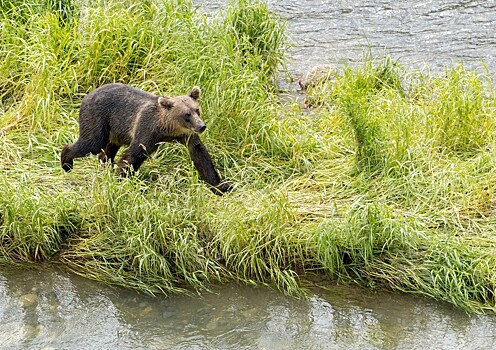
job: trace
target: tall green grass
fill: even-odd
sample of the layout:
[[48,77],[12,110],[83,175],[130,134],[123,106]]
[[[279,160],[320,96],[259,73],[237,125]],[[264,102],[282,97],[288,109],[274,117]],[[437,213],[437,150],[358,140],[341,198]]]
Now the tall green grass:
[[[304,112],[298,103],[281,103],[277,89],[278,72],[284,69],[287,46],[284,23],[260,1],[234,0],[219,14],[207,16],[184,0],[152,0],[138,3],[130,1],[89,2],[82,6],[74,2],[1,2],[0,63],[0,263],[57,260],[71,270],[86,277],[151,293],[171,293],[228,281],[272,285],[289,294],[301,294],[303,281],[314,274],[374,288],[385,288],[431,296],[471,311],[496,310],[496,238],[494,212],[496,171],[494,128],[496,96],[488,73],[467,72],[460,64],[437,75],[408,71],[389,58],[376,59],[366,56],[361,67],[346,67],[333,83],[324,81],[312,86],[306,98],[319,107]],[[119,179],[111,168],[100,166],[94,156],[76,160],[74,171],[66,175],[59,165],[61,146],[76,140],[78,106],[84,94],[108,82],[122,82],[156,93],[183,94],[196,84],[203,89],[201,104],[208,131],[202,136],[221,175],[233,182],[235,190],[223,197],[214,196],[200,179],[182,144],[164,144],[133,178]]]

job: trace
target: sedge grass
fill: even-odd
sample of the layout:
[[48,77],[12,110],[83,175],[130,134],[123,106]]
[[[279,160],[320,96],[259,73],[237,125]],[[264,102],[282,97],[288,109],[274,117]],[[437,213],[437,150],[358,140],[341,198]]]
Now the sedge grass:
[[[15,2],[2,2],[0,57],[0,260],[3,264],[57,259],[69,269],[83,276],[149,293],[171,293],[231,280],[272,285],[291,295],[302,293],[301,283],[309,272],[351,283],[426,295],[471,311],[496,310],[496,241],[495,196],[496,166],[494,128],[496,96],[487,73],[469,72],[461,66],[447,69],[442,76],[407,71],[389,58],[376,60],[366,56],[361,67],[348,67],[332,82],[324,81],[312,86],[306,98],[319,107],[304,113],[299,105],[280,103],[275,82],[287,48],[284,24],[259,1],[231,1],[224,12],[209,18],[183,0],[155,0],[138,3],[126,1],[90,2],[83,7],[71,2],[52,2],[60,5],[12,7]],[[78,105],[86,92],[107,82],[122,82],[157,93],[180,94],[199,84],[204,92],[201,103],[208,130],[203,137],[220,173],[234,183],[234,191],[221,198],[213,195],[199,178],[183,145],[163,144],[132,179],[119,179],[112,168],[100,166],[94,156],[76,160],[74,171],[65,175],[59,164],[60,148],[76,139]]]

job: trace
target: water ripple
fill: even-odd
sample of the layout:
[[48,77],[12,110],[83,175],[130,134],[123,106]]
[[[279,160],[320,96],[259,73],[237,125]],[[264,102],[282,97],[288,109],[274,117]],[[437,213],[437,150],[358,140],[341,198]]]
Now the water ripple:
[[[439,70],[459,62],[470,68],[479,68],[483,59],[492,72],[496,71],[496,1],[468,0],[413,1],[405,0],[394,1],[382,0],[351,1],[347,0],[304,0],[300,1],[278,0],[268,0],[270,8],[287,21],[289,31],[296,44],[291,54],[293,72],[304,72],[311,66],[328,63],[341,64],[352,64],[362,61],[364,51],[370,49],[375,56],[388,54],[405,65],[422,66],[426,64],[434,71]],[[207,11],[214,11],[227,1],[219,0],[193,1]]]

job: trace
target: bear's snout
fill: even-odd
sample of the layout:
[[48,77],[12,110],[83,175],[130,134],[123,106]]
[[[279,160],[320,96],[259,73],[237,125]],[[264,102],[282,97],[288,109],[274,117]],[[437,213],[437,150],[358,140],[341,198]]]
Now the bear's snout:
[[205,131],[206,127],[206,125],[204,124],[200,126],[199,127],[197,131],[199,133],[203,133]]

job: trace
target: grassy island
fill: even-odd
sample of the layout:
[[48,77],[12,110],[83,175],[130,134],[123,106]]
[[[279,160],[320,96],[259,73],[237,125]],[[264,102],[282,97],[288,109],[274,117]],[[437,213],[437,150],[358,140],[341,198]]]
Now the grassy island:
[[[289,294],[299,294],[314,276],[378,289],[385,288],[433,297],[472,312],[496,311],[496,95],[490,72],[466,71],[461,64],[438,74],[409,71],[389,58],[366,58],[359,67],[340,67],[340,73],[309,86],[306,98],[309,110],[296,101],[283,101],[276,85],[287,58],[288,40],[283,22],[260,1],[234,0],[217,15],[206,15],[187,0],[100,1],[79,2],[67,0],[0,1],[0,261],[2,265],[57,261],[81,276],[150,293],[170,293],[232,280],[256,285],[269,284]],[[117,81],[159,94],[181,95],[197,84],[202,88],[201,106],[208,129],[202,137],[221,175],[234,183],[234,191],[222,197],[215,196],[200,179],[182,144],[164,144],[133,178],[120,179],[112,168],[99,165],[95,156],[77,159],[73,173],[65,174],[59,163],[61,147],[77,139],[79,105],[83,96],[100,85]]]

